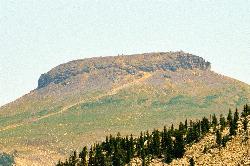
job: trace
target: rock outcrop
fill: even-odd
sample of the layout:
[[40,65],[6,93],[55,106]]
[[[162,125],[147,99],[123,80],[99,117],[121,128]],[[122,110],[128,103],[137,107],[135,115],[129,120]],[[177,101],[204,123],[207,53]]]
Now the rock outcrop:
[[[2,150],[10,154],[15,151],[15,165],[52,165],[65,158],[74,150],[82,150],[82,146],[93,144],[104,140],[109,134],[116,135],[119,131],[123,136],[132,134],[136,137],[142,131],[153,129],[161,129],[163,125],[169,126],[189,119],[196,120],[214,113],[218,115],[227,113],[229,107],[234,108],[250,102],[250,86],[234,79],[221,75],[210,70],[210,63],[197,56],[181,52],[151,53],[127,56],[103,57],[78,60],[59,65],[41,76],[39,80],[39,88],[0,108],[1,119],[0,123],[1,129],[0,140]],[[194,157],[196,164],[200,160]]]
[[210,70],[210,62],[206,62],[203,58],[190,54],[182,52],[168,52],[166,53],[162,52],[160,53],[151,53],[135,55],[126,56],[104,57],[86,59],[73,61],[65,64],[60,65],[56,67],[47,73],[41,75],[38,82],[38,89],[45,87],[51,83],[57,84],[63,82],[69,78],[75,76],[79,74],[83,74],[98,70],[114,69],[118,72],[127,72],[127,74],[133,75],[141,71],[146,72],[153,72],[157,70],[166,70],[175,72],[179,69],[191,69]]

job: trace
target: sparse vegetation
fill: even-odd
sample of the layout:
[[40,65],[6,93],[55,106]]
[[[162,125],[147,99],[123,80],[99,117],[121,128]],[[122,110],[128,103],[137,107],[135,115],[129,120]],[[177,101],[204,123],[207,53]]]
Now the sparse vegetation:
[[[155,130],[151,133],[147,132],[143,133],[142,131],[138,138],[133,138],[133,136],[122,138],[119,132],[115,138],[111,135],[108,137],[106,137],[106,141],[96,144],[90,148],[88,160],[86,160],[87,154],[87,149],[85,146],[77,159],[75,150],[69,159],[64,162],[59,161],[57,166],[61,166],[76,165],[77,163],[86,165],[88,161],[88,165],[124,165],[130,163],[131,159],[137,157],[141,159],[143,165],[148,165],[151,160],[156,158],[160,158],[163,162],[170,163],[174,159],[178,158],[182,158],[185,152],[185,147],[192,143],[198,142],[201,138],[203,136],[209,132],[209,128],[211,127],[216,130],[215,134],[216,138],[216,143],[218,147],[225,147],[227,143],[231,138],[232,133],[236,134],[237,127],[237,123],[239,119],[237,108],[234,115],[231,119],[231,111],[229,111],[228,116],[228,123],[230,130],[229,135],[225,135],[222,137],[221,129],[216,129],[218,125],[216,115],[213,115],[211,124],[208,119],[204,117],[202,121],[190,122],[186,130],[184,123],[180,123],[179,127],[180,128],[176,129],[172,126],[169,130],[165,126],[163,131]],[[224,125],[226,124],[221,114],[220,119],[220,125]],[[194,165],[194,158],[189,159],[190,165]],[[204,149],[203,153],[206,153],[207,149]]]
[[[195,138],[195,142],[200,141],[207,129],[202,124],[198,124],[194,119],[200,119],[204,116],[209,118],[209,114],[218,116],[220,114],[225,115],[229,105],[234,105],[239,106],[249,102],[250,97],[248,85],[236,80],[215,73],[207,68],[202,59],[196,58],[192,61],[193,55],[182,52],[170,52],[168,53],[155,53],[127,56],[100,58],[94,58],[74,61],[60,65],[54,68],[49,72],[44,75],[50,75],[51,80],[43,85],[40,78],[40,89],[36,89],[12,103],[0,108],[0,138],[1,146],[9,152],[16,148],[19,155],[16,156],[17,162],[25,159],[28,165],[49,165],[76,149],[78,152],[82,150],[78,145],[85,144],[93,144],[97,141],[103,141],[106,135],[112,134],[113,135],[120,131],[123,136],[133,134],[136,139],[141,131],[145,132],[149,128],[151,133],[153,128],[160,129],[165,125],[169,128],[172,122],[176,129],[180,129],[186,142],[186,134],[190,131],[189,138]],[[202,129],[200,134],[196,129],[190,129],[189,122],[192,119],[196,128],[200,125]],[[189,120],[179,126],[179,122],[183,122],[187,119]],[[186,71],[185,65],[192,68]],[[189,145],[194,144],[191,139]],[[164,157],[167,160],[172,157]],[[185,57],[179,59],[180,55]],[[180,68],[173,68],[178,65]],[[180,62],[184,62],[180,67]]]

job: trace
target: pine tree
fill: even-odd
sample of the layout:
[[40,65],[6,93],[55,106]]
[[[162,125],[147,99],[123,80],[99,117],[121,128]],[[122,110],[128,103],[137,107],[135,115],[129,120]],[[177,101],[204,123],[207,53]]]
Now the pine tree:
[[212,119],[212,123],[214,130],[215,130],[218,123],[217,118],[215,114],[213,114]]
[[247,130],[248,124],[248,120],[245,116],[244,118],[243,123],[243,128],[246,132]]
[[190,128],[194,127],[193,126],[193,121],[191,120],[190,119],[189,124]]
[[237,123],[239,119],[239,115],[237,107],[236,110],[234,114],[234,121]]
[[116,142],[113,143],[115,143],[114,148],[115,146],[114,152],[112,158],[112,165],[117,165],[121,166],[125,165],[125,160],[124,151],[122,151],[122,150],[119,146],[119,142],[120,138],[118,138]]
[[152,155],[153,154],[152,141],[152,134],[148,134],[150,133],[147,131],[146,132],[146,136],[144,138],[144,142],[145,140],[144,144],[145,154],[147,156],[151,154]]
[[191,157],[189,161],[190,165],[190,166],[194,166],[195,164],[193,157],[192,158]]
[[174,132],[174,125],[172,123],[170,130],[171,134],[175,133]]
[[242,113],[242,117],[246,117],[248,114],[247,109],[247,105],[244,105],[243,112]]
[[165,163],[169,163],[172,162],[173,158],[173,155],[171,153],[170,154],[168,150],[166,150],[163,152],[164,156],[164,161]]
[[185,131],[187,131],[188,127],[188,123],[186,118],[185,122],[185,126],[184,124],[185,128]]
[[228,135],[227,135],[223,137],[221,142],[223,147],[227,146],[226,145],[226,144],[229,140],[230,139]]
[[95,165],[97,166],[101,166],[105,164],[105,158],[103,152],[102,154],[102,150],[98,144],[96,145],[95,156]]
[[182,132],[176,131],[176,135],[174,145],[174,155],[176,158],[180,158],[183,157],[183,156],[185,152],[185,145],[183,137],[184,136],[180,133]]
[[129,140],[128,136],[126,136],[125,141],[125,149],[124,147],[126,154],[125,162],[128,163],[129,163],[132,158],[134,154],[133,153],[133,138],[131,135],[132,139],[131,141],[131,137]]
[[223,131],[225,129],[226,125],[226,121],[223,115],[221,113],[220,118],[220,130]]
[[198,141],[200,139],[201,135],[201,124],[200,120],[196,123],[195,128],[196,141]]
[[91,146],[89,153],[89,157],[88,166],[94,166],[95,165],[94,154],[93,147]]
[[[128,164],[133,157],[138,157],[142,159],[142,165],[148,165],[152,158],[153,157],[160,157],[164,156],[164,162],[169,163],[175,158],[180,158],[184,156],[185,150],[185,143],[190,143],[199,140],[201,136],[205,134],[209,131],[211,124],[215,129],[218,123],[215,114],[210,118],[210,122],[205,116],[201,121],[192,122],[191,120],[188,128],[186,119],[184,124],[180,122],[179,129],[174,129],[173,123],[169,131],[165,126],[162,132],[155,130],[150,134],[147,130],[146,134],[141,132],[140,137],[134,139],[132,135],[130,137],[122,137],[118,131],[117,137],[113,137],[110,134],[110,137],[106,137],[106,140],[102,143],[91,146],[88,157],[88,151],[86,145],[77,157],[76,150],[67,160],[66,158],[65,162],[58,161],[57,166],[77,166],[75,165],[84,166],[107,166],[116,165],[123,166],[126,164]],[[238,129],[237,123],[239,120],[239,115],[237,108],[233,116],[230,109],[227,118],[227,122],[224,117],[220,115],[219,123],[221,127],[220,130],[216,130],[216,142],[218,146],[226,146],[227,141],[231,139],[230,135],[236,135],[237,127]],[[247,104],[246,106],[245,104],[242,116],[244,117],[243,122],[243,127],[245,131],[247,130],[248,120],[246,116],[250,114],[250,110]],[[229,126],[229,135],[222,137],[221,131],[226,127],[226,122]],[[190,165],[194,165],[194,161],[192,157],[189,161]],[[186,142],[185,142],[183,137],[186,133]],[[176,137],[173,142],[172,137]]]
[[238,111],[237,108],[234,114],[234,117],[231,123],[230,124],[230,130],[229,128],[230,135],[236,135],[237,132],[236,131],[238,127],[238,122],[237,124],[239,117]]
[[234,123],[232,122],[230,122],[229,131],[229,135],[232,135],[230,136],[235,135],[236,135]]
[[248,116],[250,113],[250,108],[246,103],[245,108],[246,106],[246,112]]
[[142,147],[141,154],[142,166],[147,166],[146,155],[145,153],[145,149],[143,148]]
[[137,154],[140,158],[142,154],[141,153],[142,149],[144,145],[144,139],[142,131],[139,138],[138,138],[136,147],[137,149]]
[[70,154],[69,161],[69,165],[71,165],[75,166],[78,161],[77,158],[76,152],[75,150],[71,156]]
[[79,158],[81,159],[80,162],[80,166],[87,166],[87,158],[86,160],[88,152],[87,149],[87,147],[85,146],[81,152],[79,154]]
[[165,127],[164,129],[162,139],[162,151],[164,155],[164,160],[166,163],[170,163],[172,161],[173,157],[173,142],[171,136],[170,131],[167,131]]
[[203,135],[206,134],[209,130],[210,127],[209,120],[205,117],[204,116],[201,122],[201,132]]
[[167,129],[165,125],[164,128],[161,134],[161,151],[164,152],[167,148],[166,140],[167,134]]
[[179,127],[179,131],[183,133],[184,134],[186,130],[185,129],[185,125],[181,122],[180,121]]
[[160,135],[158,130],[154,130],[152,133],[152,145],[151,143],[152,149],[152,155],[159,157],[160,157]]
[[186,139],[186,141],[188,144],[193,142],[194,141],[193,136],[193,128],[190,127],[187,132]]
[[232,115],[231,109],[229,109],[229,112],[227,118],[227,123],[229,126],[232,121],[233,120]]
[[250,108],[247,104],[245,105],[244,106],[244,110],[243,108],[242,116],[245,117],[249,115],[250,113]]
[[222,136],[220,130],[217,130],[216,133],[216,142],[218,146],[220,146],[222,142]]

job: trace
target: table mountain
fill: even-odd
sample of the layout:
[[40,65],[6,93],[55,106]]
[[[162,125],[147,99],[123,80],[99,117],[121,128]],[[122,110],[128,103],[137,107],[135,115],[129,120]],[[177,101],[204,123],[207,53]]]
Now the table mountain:
[[214,113],[217,115],[227,113],[228,109],[243,105],[249,102],[250,92],[250,86],[244,83],[211,71],[211,64],[200,57],[188,53],[180,52],[160,52],[158,53],[150,53],[131,55],[124,55],[105,57],[99,57],[73,61],[60,65],[41,75],[38,81],[38,87],[22,97],[0,108],[0,139],[2,151],[13,153],[15,152],[15,160],[18,165],[28,165],[32,164],[43,165],[52,165],[72,151],[84,145],[88,145],[104,139],[106,135],[113,134],[120,132],[125,135],[132,133],[137,134],[141,131],[178,123],[186,119],[194,119]]

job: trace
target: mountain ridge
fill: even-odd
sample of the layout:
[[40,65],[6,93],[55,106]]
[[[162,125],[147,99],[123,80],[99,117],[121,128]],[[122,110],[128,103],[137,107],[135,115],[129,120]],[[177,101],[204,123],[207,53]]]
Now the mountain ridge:
[[[71,61],[58,66],[45,73],[50,76],[52,81],[42,81],[40,88],[35,89],[22,97],[4,106],[0,107],[0,139],[2,150],[11,154],[15,151],[17,155],[15,161],[24,161],[31,164],[36,163],[44,163],[44,165],[52,165],[56,163],[59,158],[63,158],[73,150],[77,149],[80,144],[90,144],[105,139],[106,135],[119,133],[125,134],[136,134],[141,131],[149,129],[161,127],[164,125],[177,124],[187,118],[194,119],[214,113],[217,114],[225,114],[227,109],[239,106],[250,102],[250,86],[237,80],[218,74],[210,70],[211,65],[202,58],[183,52],[169,52],[167,53],[156,53],[140,54],[133,56],[97,57],[88,59]],[[83,69],[87,70],[84,66],[87,62],[90,66],[89,72],[77,73]],[[159,64],[168,64],[165,71]],[[176,60],[179,55],[183,55],[183,59]],[[172,70],[174,65],[179,67],[175,70]],[[197,58],[196,64],[190,63]],[[193,59],[184,58],[190,56],[195,58]],[[60,80],[57,75],[62,75]],[[68,76],[64,76],[65,72]],[[132,72],[129,69],[136,72]]]
[[[38,81],[38,85],[37,90],[44,87],[51,83],[57,84],[62,82],[71,77],[80,74],[88,73],[94,70],[104,69],[109,68],[114,68],[120,70],[125,70],[129,74],[135,74],[139,72],[139,71],[150,72],[158,70],[166,70],[175,71],[181,68],[184,69],[191,69],[195,68],[203,70],[210,70],[211,66],[210,62],[206,62],[203,58],[187,53],[181,52],[173,52],[175,53],[167,52],[147,53],[141,54],[125,55],[102,57],[97,57],[71,61],[67,63],[62,64],[54,68],[48,72],[41,75]],[[137,61],[139,60],[143,61],[143,65],[138,64],[132,61]]]

